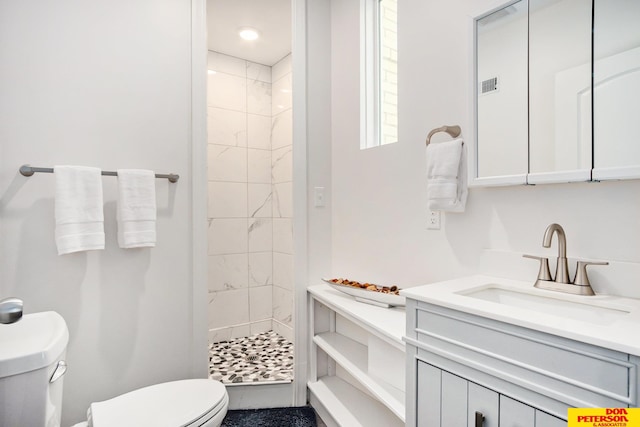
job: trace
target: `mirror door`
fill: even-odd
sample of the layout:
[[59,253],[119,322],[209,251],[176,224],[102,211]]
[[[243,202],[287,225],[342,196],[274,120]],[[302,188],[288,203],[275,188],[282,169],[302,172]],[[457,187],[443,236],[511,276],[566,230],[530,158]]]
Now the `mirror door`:
[[620,179],[640,177],[640,124],[638,120],[640,109],[640,0],[595,0],[594,16],[594,162],[593,179]]
[[522,0],[508,3],[475,19],[476,53],[476,128],[475,185],[496,185],[552,183],[613,179],[640,179],[640,126],[638,119],[640,107],[640,0]]
[[484,16],[476,22],[476,43],[477,67],[476,71],[477,91],[477,142],[476,175],[480,180],[514,184],[525,184],[528,165],[527,82],[527,0],[520,0]]
[[529,174],[528,183],[586,181],[591,179],[592,157],[591,106],[591,47],[592,5],[591,0],[529,0]]

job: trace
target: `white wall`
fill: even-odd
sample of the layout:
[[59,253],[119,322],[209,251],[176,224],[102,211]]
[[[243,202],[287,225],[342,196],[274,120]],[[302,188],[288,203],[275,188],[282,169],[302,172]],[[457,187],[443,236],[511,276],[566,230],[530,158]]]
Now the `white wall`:
[[[637,274],[626,281],[611,281],[612,274],[640,261],[640,181],[527,186],[471,189],[465,214],[447,214],[439,231],[426,230],[425,173],[424,138],[430,130],[444,124],[460,124],[465,137],[474,124],[470,121],[472,51],[471,17],[496,4],[491,0],[464,0],[453,2],[430,0],[403,0],[399,5],[399,92],[400,142],[360,152],[358,122],[358,0],[333,0],[332,5],[333,54],[332,59],[332,275],[408,287],[479,272],[486,249],[518,255],[524,253],[556,255],[556,242],[550,250],[540,247],[544,230],[552,221],[562,224],[567,232],[569,257],[621,261],[615,265],[591,269],[595,290],[640,297]],[[527,271],[521,278],[534,281],[536,268],[524,260]],[[439,133],[435,138],[448,138]]]
[[[333,0],[306,0],[306,37],[304,49],[305,54],[305,74],[297,73],[299,67],[294,70],[293,77],[298,83],[294,88],[294,98],[304,91],[306,104],[298,97],[299,104],[294,106],[294,220],[299,222],[298,234],[294,234],[296,247],[294,251],[297,287],[305,287],[315,279],[326,276],[330,273],[331,265],[332,194],[333,188],[332,175],[332,121],[334,112],[331,106],[333,101],[334,85],[332,55],[335,43],[340,41],[333,38],[331,32],[334,4]],[[324,188],[325,206],[315,208],[312,196],[315,188]],[[295,69],[295,61],[302,62],[303,58],[297,57],[294,49],[293,56]],[[298,114],[304,109],[305,117]],[[301,129],[302,122],[306,125],[306,129]],[[305,234],[306,240],[298,241]],[[303,301],[306,305],[306,294]],[[302,188],[302,182],[306,187]]]
[[[29,0],[0,3],[0,116],[2,120],[0,139],[0,298],[12,295],[24,299],[26,313],[55,309],[65,318],[70,332],[64,393],[63,426],[82,420],[89,404],[148,384],[188,377],[195,372],[205,372],[206,351],[193,344],[195,334],[206,335],[206,323],[194,326],[193,313],[204,310],[193,306],[191,178],[191,2],[186,0],[150,0],[101,2]],[[117,247],[115,218],[116,178],[103,177],[106,250],[57,256],[54,240],[54,175],[37,174],[27,179],[17,173],[23,163],[46,167],[61,164],[91,165],[110,171],[119,168],[144,168],[181,174],[179,183],[157,180],[158,238],[157,248],[124,250]]]
[[[292,4],[293,26],[292,50],[293,126],[293,203],[294,314],[295,358],[294,365],[295,387],[294,402],[297,406],[306,404],[307,354],[309,340],[307,322],[307,296],[306,288],[310,285],[320,283],[318,277],[326,277],[331,271],[331,140],[331,78],[331,20],[331,0],[294,0]],[[312,195],[315,187],[324,187],[326,207],[314,207]]]

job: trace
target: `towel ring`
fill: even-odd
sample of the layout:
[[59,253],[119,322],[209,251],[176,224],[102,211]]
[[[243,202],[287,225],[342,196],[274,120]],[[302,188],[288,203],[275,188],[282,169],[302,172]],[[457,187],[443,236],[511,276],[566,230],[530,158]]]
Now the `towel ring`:
[[454,125],[452,126],[442,126],[438,128],[436,128],[430,131],[426,139],[426,143],[427,147],[430,143],[430,140],[433,135],[439,132],[443,132],[448,133],[451,137],[455,138],[459,136],[461,134],[461,130],[460,126]]

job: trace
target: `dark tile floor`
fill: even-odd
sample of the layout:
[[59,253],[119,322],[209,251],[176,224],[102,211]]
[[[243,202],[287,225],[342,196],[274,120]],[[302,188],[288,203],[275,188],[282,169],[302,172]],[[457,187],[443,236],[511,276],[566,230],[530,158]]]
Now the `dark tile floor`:
[[248,410],[229,410],[222,424],[222,427],[317,427],[315,411],[309,406],[303,407],[281,408]]

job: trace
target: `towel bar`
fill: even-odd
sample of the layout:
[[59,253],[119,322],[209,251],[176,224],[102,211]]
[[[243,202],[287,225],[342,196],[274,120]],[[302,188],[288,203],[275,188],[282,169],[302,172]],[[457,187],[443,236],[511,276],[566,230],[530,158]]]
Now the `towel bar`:
[[[24,165],[20,167],[19,172],[24,176],[29,177],[36,173],[53,173],[55,169],[51,168],[33,167],[29,165]],[[176,183],[179,179],[179,175],[175,174],[155,174],[155,178],[161,178],[168,179],[172,183]],[[102,171],[100,175],[107,176],[117,176],[117,172],[113,171]]]
[[429,132],[429,133],[426,139],[426,145],[429,145],[431,137],[436,133],[440,132],[444,132],[448,133],[451,137],[455,138],[459,136],[461,134],[461,130],[460,126],[454,125],[452,126],[444,126],[437,128],[436,128]]

